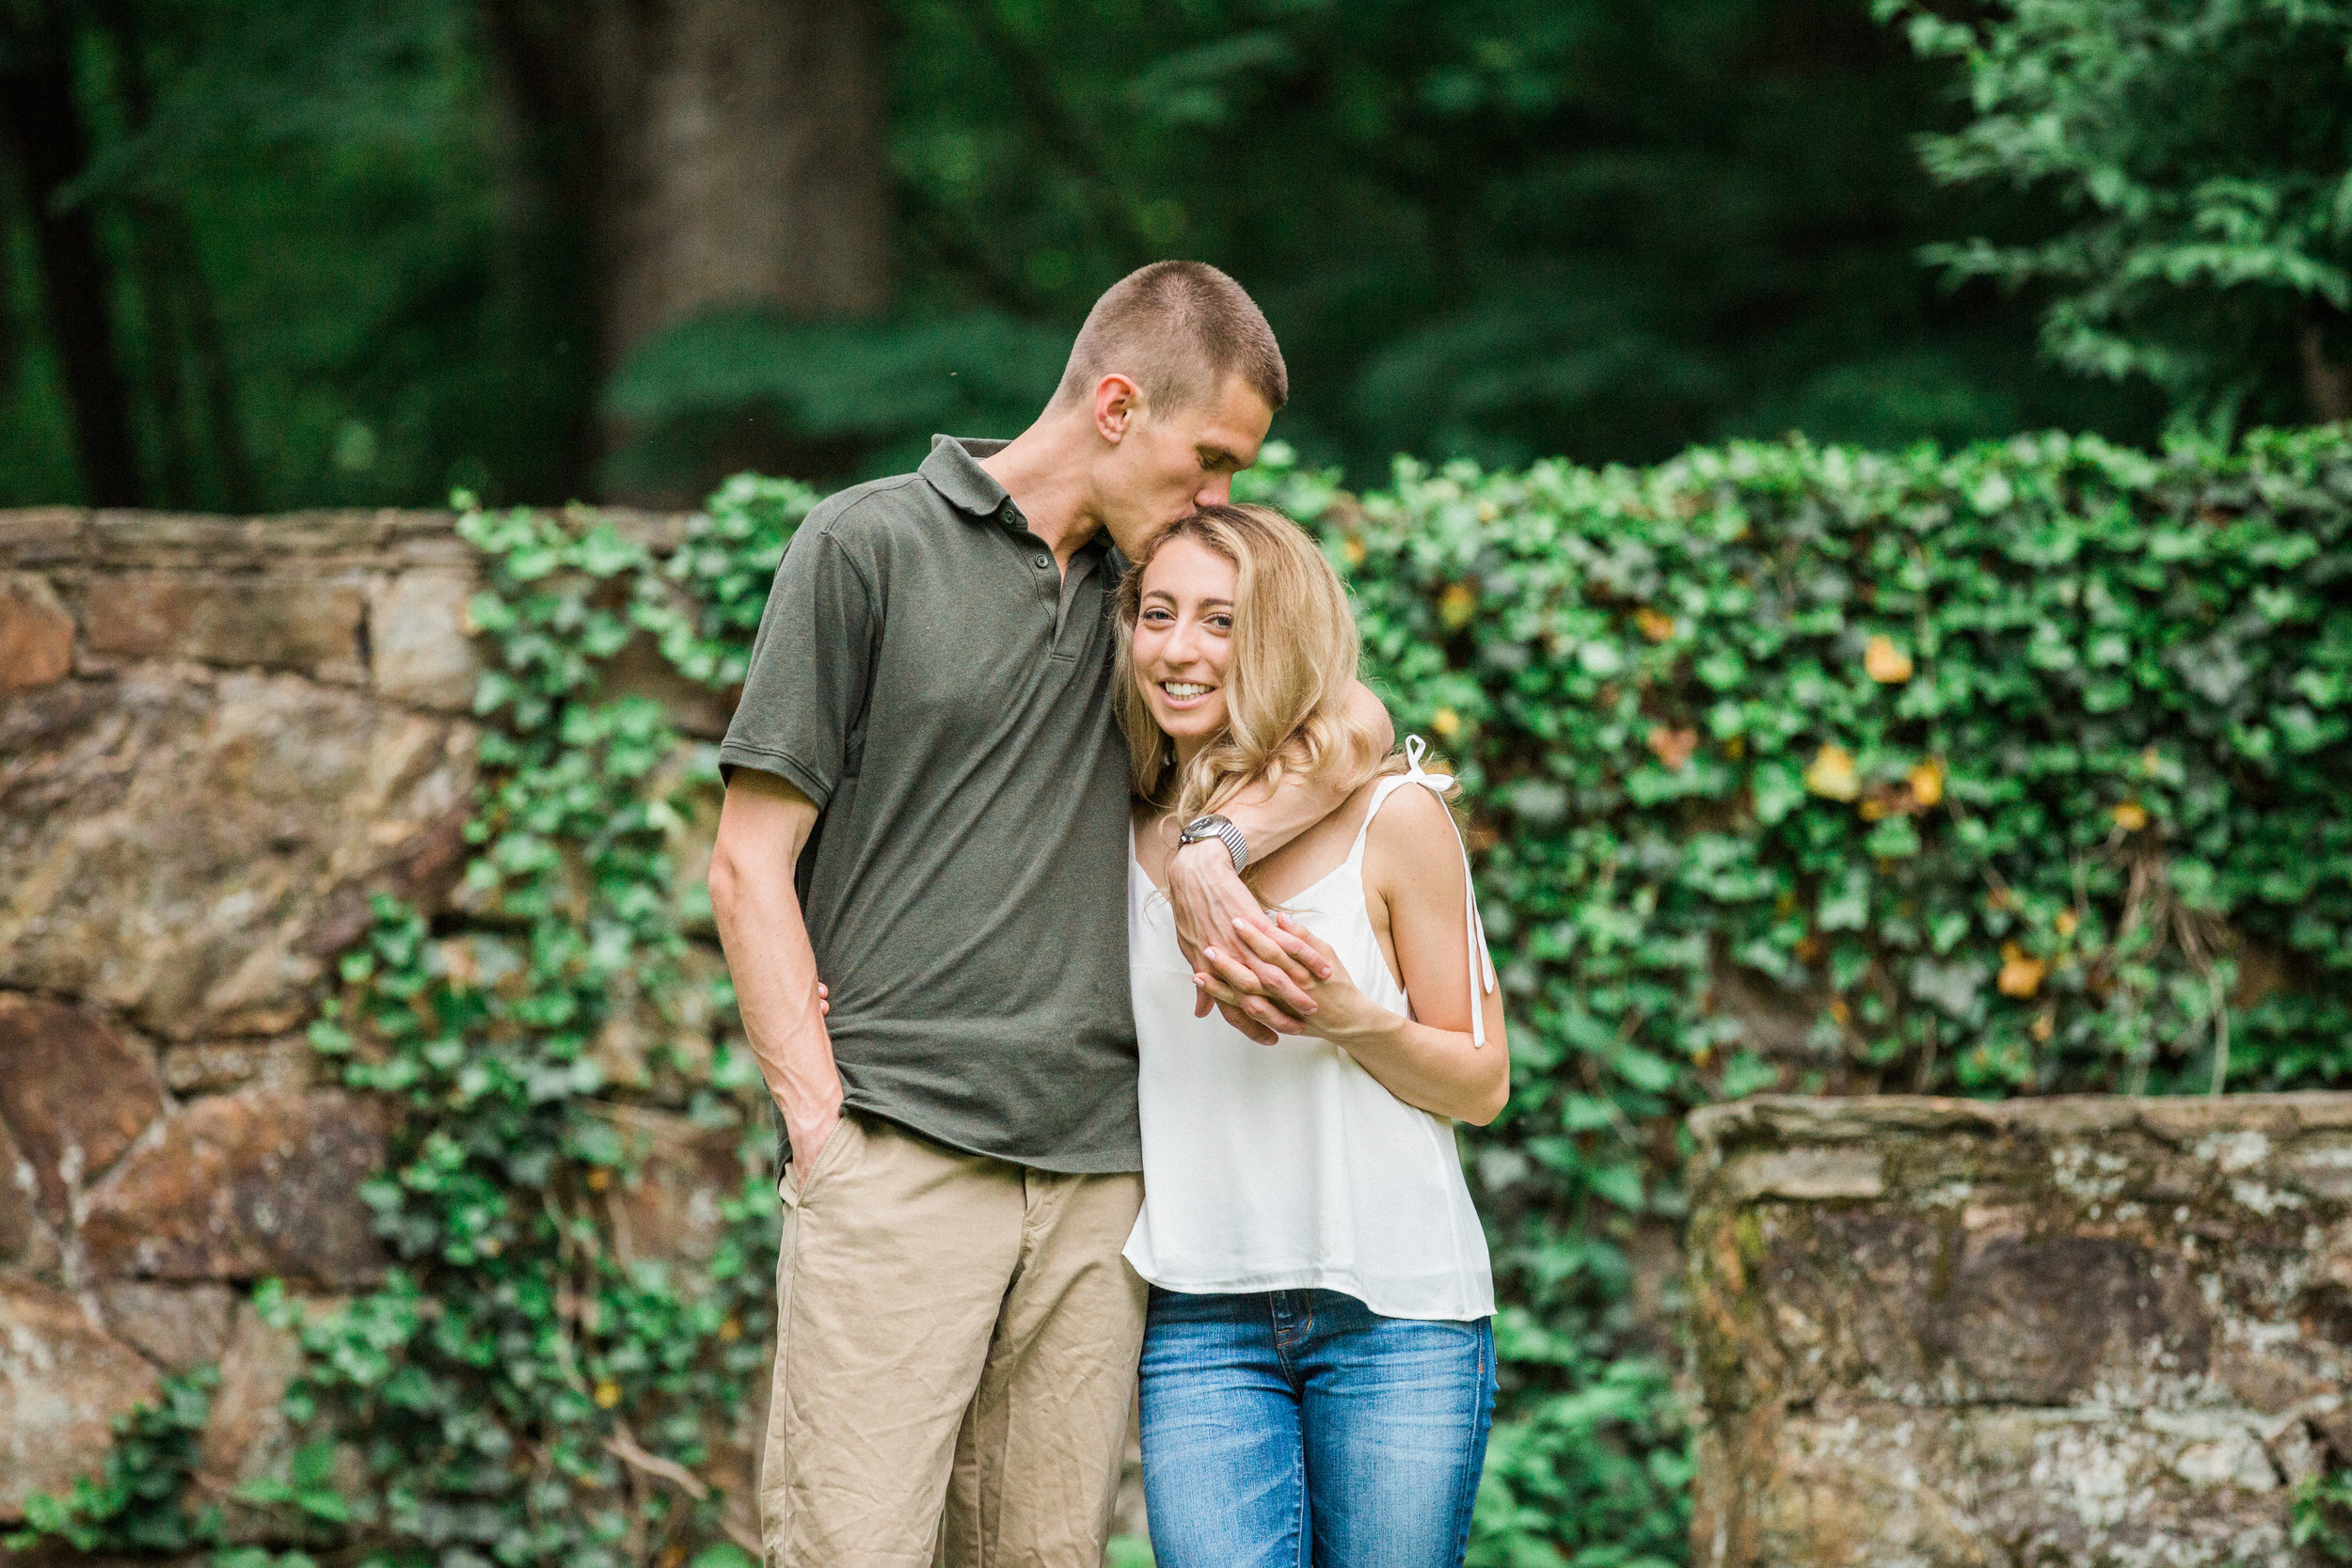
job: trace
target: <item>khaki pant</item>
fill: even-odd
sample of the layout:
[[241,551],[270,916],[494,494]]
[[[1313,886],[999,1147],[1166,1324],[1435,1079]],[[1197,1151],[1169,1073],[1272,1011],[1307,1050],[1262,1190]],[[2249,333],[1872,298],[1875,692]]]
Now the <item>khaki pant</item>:
[[1111,1521],[1144,1324],[1146,1288],[1120,1256],[1141,1203],[1140,1175],[1064,1176],[950,1151],[881,1121],[845,1117],[797,1187],[789,1171],[779,1187],[785,1207],[773,1388],[758,1492],[768,1568],[1100,1568]]

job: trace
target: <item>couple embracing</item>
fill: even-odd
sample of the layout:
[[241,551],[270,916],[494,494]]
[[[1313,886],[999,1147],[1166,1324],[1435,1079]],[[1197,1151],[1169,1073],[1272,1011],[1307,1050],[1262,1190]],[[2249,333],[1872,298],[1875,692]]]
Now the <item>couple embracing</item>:
[[1243,289],[1213,267],[1163,261],[1116,284],[1091,310],[1049,406],[1009,444],[937,438],[920,471],[848,489],[811,512],[780,563],[722,762],[729,779],[709,885],[746,1032],[786,1127],[777,1345],[759,1501],[771,1568],[1097,1568],[1104,1554],[1139,1366],[1147,1512],[1163,1568],[1431,1568],[1461,1561],[1495,1394],[1489,1259],[1456,1157],[1451,1121],[1492,1119],[1508,1092],[1503,1018],[1446,790],[1356,678],[1358,641],[1341,584],[1304,531],[1271,510],[1230,505],[1232,475],[1251,464],[1288,387],[1274,336]]

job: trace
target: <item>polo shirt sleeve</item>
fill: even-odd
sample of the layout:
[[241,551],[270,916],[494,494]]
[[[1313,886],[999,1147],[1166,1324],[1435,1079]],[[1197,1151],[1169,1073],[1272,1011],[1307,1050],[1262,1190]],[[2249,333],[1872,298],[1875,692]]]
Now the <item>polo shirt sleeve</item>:
[[853,736],[865,716],[879,615],[866,579],[830,530],[804,528],[792,540],[780,563],[756,633],[742,692],[719,755],[723,776],[740,767],[782,776],[822,809],[845,772]]

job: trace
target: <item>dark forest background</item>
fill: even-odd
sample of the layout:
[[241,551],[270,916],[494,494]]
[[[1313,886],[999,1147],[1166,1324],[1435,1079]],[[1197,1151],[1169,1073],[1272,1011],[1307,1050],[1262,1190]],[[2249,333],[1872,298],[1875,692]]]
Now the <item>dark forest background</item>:
[[[1051,387],[1070,334],[1101,287],[1151,258],[1196,256],[1232,270],[1261,298],[1289,354],[1296,397],[1275,429],[1308,459],[1376,481],[1392,455],[1650,461],[1696,441],[1786,433],[1883,446],[2058,426],[2152,440],[2168,405],[2147,375],[2091,375],[2049,355],[2042,283],[1922,261],[1923,246],[2027,246],[2060,230],[2064,192],[2012,178],[1938,182],[1920,138],[1966,124],[1963,72],[1855,0],[0,0],[0,506],[69,501],[247,511],[314,505],[611,498],[680,503],[742,467],[831,481],[904,464],[930,430],[1009,435]],[[2241,412],[2292,420],[2311,412],[2290,375]]]

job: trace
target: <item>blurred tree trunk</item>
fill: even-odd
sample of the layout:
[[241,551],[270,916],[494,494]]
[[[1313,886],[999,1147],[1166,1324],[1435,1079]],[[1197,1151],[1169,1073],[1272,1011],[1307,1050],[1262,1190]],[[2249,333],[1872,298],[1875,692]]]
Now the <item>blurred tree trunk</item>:
[[[210,499],[232,513],[255,509],[259,496],[244,437],[218,309],[186,212],[175,194],[140,184],[119,194],[130,236],[134,272],[144,311],[148,394],[164,475],[160,505],[195,508],[208,499],[199,479],[199,452],[212,480]],[[151,120],[154,98],[142,48],[141,17],[129,0],[98,0],[91,12],[111,54],[110,82],[121,135],[136,139]]]
[[518,126],[520,186],[514,203],[521,224],[562,250],[539,259],[567,279],[557,284],[576,320],[593,324],[594,352],[584,367],[600,380],[633,348],[664,327],[714,306],[764,305],[804,318],[879,309],[888,297],[889,204],[879,18],[869,0],[485,0],[485,16]]
[[23,170],[42,278],[46,320],[72,410],[77,460],[87,504],[136,507],[144,498],[108,295],[110,273],[87,203],[61,205],[58,195],[88,163],[88,147],[75,100],[64,24],[53,3],[15,8],[0,47],[0,125]]
[[2352,419],[2352,369],[2328,356],[2327,335],[2318,325],[2307,325],[2301,344],[2306,395],[2314,423],[2331,423]]

